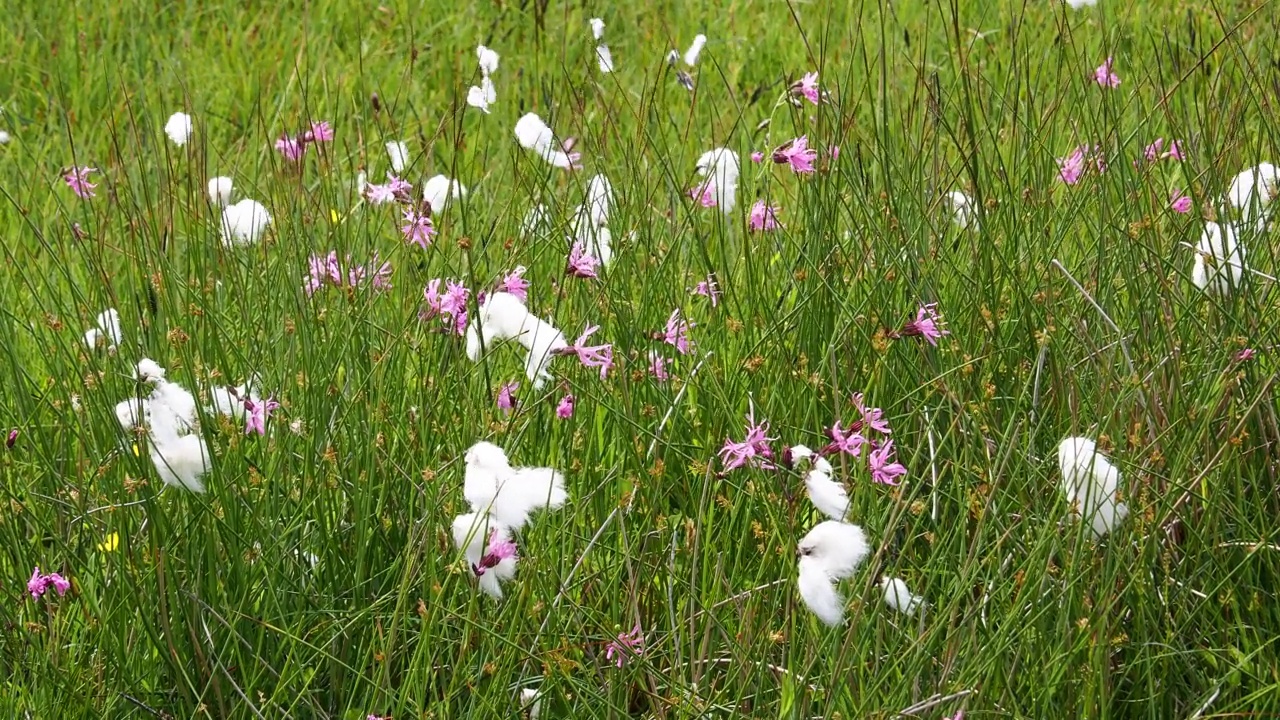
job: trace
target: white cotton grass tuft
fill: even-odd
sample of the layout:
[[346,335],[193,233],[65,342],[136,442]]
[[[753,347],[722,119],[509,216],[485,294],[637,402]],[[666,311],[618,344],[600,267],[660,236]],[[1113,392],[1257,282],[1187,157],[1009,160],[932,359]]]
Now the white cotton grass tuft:
[[0,145],[6,145],[11,142],[11,138],[10,134],[6,131],[0,129]]
[[466,355],[473,361],[478,361],[483,353],[500,340],[515,340],[527,350],[526,363],[526,376],[533,384],[534,389],[541,389],[551,377],[547,367],[557,351],[568,347],[567,342],[562,332],[547,322],[530,313],[522,301],[511,293],[495,292],[487,295],[476,316],[466,330]]
[[949,192],[945,197],[946,201],[951,209],[953,222],[962,229],[978,230],[979,226],[974,204],[972,200],[966,193],[957,190]]
[[521,234],[526,237],[535,236],[548,231],[551,225],[550,213],[544,204],[539,203],[530,209],[527,213],[521,224]]
[[882,577],[880,584],[885,604],[891,609],[912,617],[924,604],[923,598],[912,594],[903,580],[899,578]]
[[271,216],[262,204],[253,199],[243,199],[222,209],[222,237],[224,245],[228,247],[253,244],[259,239],[271,222]]
[[490,107],[497,99],[496,88],[491,79],[488,75],[483,75],[479,86],[473,86],[469,87],[466,99],[467,104],[478,109],[487,114],[490,112]]
[[838,581],[851,576],[870,552],[863,530],[858,526],[828,519],[816,526],[798,543],[799,569],[798,585],[801,597],[808,608],[825,624],[833,627],[842,623],[844,618],[844,600],[835,586]]
[[1058,451],[1059,466],[1062,480],[1062,489],[1074,512],[1088,522],[1095,537],[1100,538],[1110,532],[1127,517],[1128,509],[1126,505],[1117,501],[1116,497],[1121,477],[1119,471],[1105,456],[1098,452],[1094,441],[1083,437],[1068,437],[1060,443]]
[[408,164],[409,158],[409,152],[407,146],[403,141],[393,140],[385,143],[392,170],[396,174],[402,173]]
[[603,39],[605,24],[603,19],[597,17],[589,19],[589,23],[592,30],[593,38],[598,41]]
[[535,688],[522,688],[520,692],[520,703],[522,708],[527,710],[529,720],[538,720],[540,716],[541,704],[541,691]]
[[216,206],[225,208],[229,205],[233,190],[233,180],[229,177],[220,176],[209,179],[208,183],[208,193],[211,203]]
[[798,463],[806,462],[811,466],[805,473],[805,483],[807,495],[814,506],[831,520],[844,521],[849,513],[850,500],[846,490],[842,484],[832,479],[833,469],[829,462],[804,445],[797,445],[790,448],[793,462]]
[[575,162],[576,156],[568,153],[559,146],[551,129],[536,113],[529,112],[517,121],[514,131],[518,143],[523,147],[534,151],[553,166],[566,169],[572,169],[576,167]]
[[708,179],[712,184],[713,194],[717,205],[725,215],[731,215],[736,203],[736,193],[740,170],[739,157],[735,151],[721,147],[706,152],[698,158],[696,166],[699,175]]
[[124,429],[129,430],[144,422],[147,424],[151,443],[150,456],[160,478],[165,484],[199,493],[205,491],[201,478],[209,468],[209,451],[197,427],[195,398],[191,393],[177,384],[167,380],[164,368],[154,361],[144,357],[136,366],[138,380],[154,385],[149,397],[128,399],[115,405],[115,414]]
[[176,112],[169,117],[164,128],[165,133],[175,145],[181,147],[186,145],[193,131],[193,125],[191,116],[182,112]]
[[439,213],[446,207],[450,199],[460,199],[466,196],[467,191],[466,187],[444,175],[435,175],[423,183],[423,199],[430,207],[433,213]]
[[473,512],[456,516],[452,524],[452,533],[455,545],[464,555],[473,573],[477,573],[478,584],[482,591],[496,599],[502,599],[501,582],[513,579],[517,570],[518,557],[514,556],[503,558],[493,566],[481,569],[482,558],[486,555],[490,541],[508,542],[512,540],[510,529],[504,526],[486,513]]
[[1086,7],[1091,7],[1097,4],[1098,0],[1065,0],[1066,4],[1072,8],[1077,10]]
[[114,352],[122,341],[123,337],[118,313],[116,309],[110,308],[97,315],[94,326],[86,331],[83,336],[85,344],[92,350],[97,348],[101,339],[108,352]]
[[690,46],[683,55],[683,60],[686,65],[691,67],[696,65],[707,40],[705,34],[697,34],[693,40]]
[[491,74],[497,70],[500,58],[498,53],[483,45],[478,45],[476,51],[479,66],[482,74],[487,75]]
[[1232,206],[1241,211],[1243,217],[1246,221],[1253,218],[1255,212],[1264,208],[1280,195],[1280,169],[1271,163],[1263,162],[1236,175],[1231,184],[1227,198]]
[[589,181],[584,201],[575,214],[569,240],[570,244],[581,243],[586,254],[597,259],[604,266],[609,266],[613,257],[611,242],[612,236],[607,224],[613,205],[613,188],[606,176],[600,174],[595,176]]
[[505,529],[518,532],[528,521],[532,512],[541,509],[555,509],[563,506],[568,499],[562,474],[552,468],[538,467],[512,467],[504,450],[493,443],[479,441],[465,452],[464,497],[474,513],[487,514]]
[[606,23],[599,17],[590,19],[589,23],[591,27],[593,37],[598,43],[596,50],[596,55],[599,69],[602,74],[608,74],[613,72],[614,68],[612,55],[608,45],[602,42]]
[[1244,246],[1240,243],[1237,227],[1230,224],[1221,225],[1207,220],[1202,235],[1197,245],[1192,272],[1192,283],[1207,294],[1225,297],[1240,287],[1246,267]]

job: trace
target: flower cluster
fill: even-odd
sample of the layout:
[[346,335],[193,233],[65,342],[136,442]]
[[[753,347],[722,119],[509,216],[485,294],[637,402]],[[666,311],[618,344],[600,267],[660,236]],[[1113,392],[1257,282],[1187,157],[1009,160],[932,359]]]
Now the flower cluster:
[[39,599],[51,588],[55,590],[59,596],[63,596],[70,588],[71,583],[58,573],[42,574],[38,566],[34,569],[31,577],[27,584],[27,590],[33,599]]
[[380,263],[376,252],[368,263],[364,265],[353,264],[349,255],[345,257],[345,263],[340,263],[336,251],[330,251],[326,256],[312,255],[308,264],[309,274],[304,280],[303,288],[309,297],[326,284],[338,287],[360,288],[366,284],[376,291],[384,291],[390,289],[392,285],[389,279],[393,269],[388,261]]
[[301,161],[309,144],[314,144],[331,142],[334,137],[334,132],[329,122],[325,121],[313,121],[308,129],[297,136],[292,136],[285,134],[276,140],[275,149],[287,160],[295,162]]

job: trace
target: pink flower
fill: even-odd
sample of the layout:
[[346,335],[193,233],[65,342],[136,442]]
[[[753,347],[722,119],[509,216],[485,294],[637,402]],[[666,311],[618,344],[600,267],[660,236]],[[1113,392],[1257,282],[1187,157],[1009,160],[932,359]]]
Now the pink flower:
[[481,559],[480,564],[472,567],[474,574],[479,577],[484,574],[486,570],[495,567],[504,560],[517,557],[518,548],[513,540],[505,540],[501,539],[499,531],[495,528],[491,533],[487,545],[487,552]]
[[33,573],[27,584],[27,589],[33,599],[37,599],[42,596],[47,589],[48,584],[43,575],[41,574],[38,565],[33,569]]
[[342,275],[335,250],[331,252],[326,256],[312,255],[309,260],[309,275],[304,284],[304,289],[308,295],[311,295],[327,281],[336,286],[342,284]]
[[811,72],[804,75],[801,80],[791,87],[791,93],[804,97],[817,106],[820,102],[820,97],[817,72]]
[[795,173],[806,174],[816,172],[813,164],[817,157],[817,152],[808,146],[807,136],[802,136],[781,146],[773,152],[772,159],[776,164],[789,164]]
[[334,136],[334,131],[328,121],[312,121],[310,130],[305,133],[302,138],[304,142],[329,142],[333,140]]
[[904,325],[900,332],[901,336],[921,336],[932,345],[937,345],[937,340],[943,336],[949,334],[949,331],[939,327],[940,316],[936,312],[936,303],[929,303],[919,307],[915,320]]
[[607,660],[613,661],[617,668],[621,668],[630,656],[640,656],[643,652],[644,637],[638,622],[631,632],[619,634],[616,640],[607,644],[605,655]]
[[1068,185],[1074,185],[1078,183],[1085,169],[1085,152],[1086,146],[1079,146],[1067,157],[1058,159],[1060,167],[1059,176],[1062,182]]
[[562,419],[567,419],[573,415],[575,407],[575,397],[571,394],[566,394],[559,402],[556,407],[556,415]]
[[1180,191],[1175,191],[1171,203],[1171,209],[1181,214],[1186,214],[1192,209],[1193,203],[1191,198]]
[[879,408],[870,408],[864,402],[863,392],[853,393],[852,402],[862,418],[854,424],[854,429],[870,428],[870,429],[883,434],[891,434],[891,430],[887,422],[883,418],[883,411]]
[[516,401],[514,397],[514,393],[519,387],[519,383],[515,382],[506,382],[500,388],[497,399],[497,405],[505,414],[509,414],[516,408]]
[[581,278],[598,278],[596,268],[599,261],[593,256],[586,253],[584,243],[578,240],[572,247],[567,261],[566,274]]
[[265,424],[271,412],[279,408],[279,403],[270,398],[264,401],[256,401],[251,398],[245,398],[244,403],[246,410],[246,420],[245,435],[255,432],[261,435],[265,435]]
[[776,213],[780,208],[768,205],[762,200],[758,200],[753,205],[750,212],[748,226],[750,231],[771,231],[783,226],[777,220]]
[[735,442],[727,438],[720,452],[724,473],[749,464],[755,464],[764,469],[773,467],[767,461],[773,454],[768,442],[777,439],[766,437],[768,421],[756,425],[752,412],[747,415],[748,426],[743,442]]
[[688,337],[688,332],[693,325],[680,317],[680,311],[678,307],[670,315],[663,333],[661,337],[664,342],[675,347],[682,354],[688,354],[691,350],[692,344]]
[[764,153],[760,151],[753,151],[750,156],[751,161],[754,163],[759,163],[763,161],[764,157]]
[[530,285],[529,281],[523,278],[523,273],[526,272],[526,268],[522,266],[517,266],[512,272],[506,275],[497,287],[497,291],[508,293],[518,298],[522,301],[527,301],[527,290]]
[[1149,162],[1154,162],[1164,159],[1172,159],[1178,161],[1184,160],[1184,156],[1181,148],[1176,140],[1170,140],[1168,151],[1162,152],[1164,142],[1164,138],[1158,138],[1144,149],[1144,158]]
[[1106,61],[1095,70],[1094,79],[1101,86],[1105,88],[1117,88],[1121,83],[1121,79],[1112,71],[1112,58],[1108,57]]
[[668,360],[655,351],[650,351],[650,372],[659,382],[666,382],[669,378],[669,374],[666,366],[668,362]]
[[465,334],[467,319],[466,303],[470,292],[463,284],[449,280],[445,293],[440,293],[441,278],[431,279],[424,289],[423,295],[426,306],[419,314],[419,320],[426,322],[440,315],[449,319],[450,330],[459,336]]
[[830,148],[830,156],[833,161],[837,160],[840,154],[840,147],[837,145],[831,145]]
[[1254,358],[1256,354],[1255,350],[1251,348],[1245,348],[1236,353],[1233,357],[1234,362],[1245,362]]
[[411,193],[412,185],[389,172],[387,172],[387,183],[381,185],[368,183],[364,189],[364,193],[369,202],[374,205],[396,202],[408,203],[412,202]]
[[893,440],[886,439],[869,453],[868,462],[874,482],[889,485],[898,485],[897,478],[907,473],[907,469],[902,465],[896,462],[893,457]]
[[856,428],[842,429],[837,421],[827,432],[833,441],[821,450],[823,454],[845,454],[855,457],[859,457],[863,446],[869,442]]
[[712,179],[708,179],[706,182],[689,190],[690,196],[706,208],[716,207],[718,203],[716,199],[715,185]]
[[5,444],[7,449],[12,449],[14,446],[19,436],[19,429],[15,428],[8,433]]
[[698,283],[693,292],[696,295],[704,296],[709,298],[711,306],[715,308],[718,304],[718,300],[721,293],[714,275],[709,274],[706,280]]
[[57,573],[52,573],[44,577],[48,584],[52,585],[59,596],[63,596],[71,588],[71,583],[67,580]]
[[420,214],[412,208],[407,208],[403,216],[405,223],[401,228],[407,242],[416,244],[423,249],[427,249],[431,242],[431,238],[436,232],[429,214]]
[[88,178],[89,174],[98,172],[97,168],[89,167],[73,167],[64,176],[64,180],[77,196],[83,199],[91,198],[96,196],[94,190],[98,185],[89,182]]
[[944,718],[943,720],[964,720],[964,714],[963,710],[959,711],[953,716],[949,718]]
[[599,325],[586,327],[583,332],[573,344],[554,352],[564,355],[571,354],[576,355],[583,366],[590,368],[599,367],[601,380],[606,378],[608,370],[614,367],[612,344],[589,346],[585,344],[588,338],[598,330]]
[[291,137],[286,134],[280,137],[275,143],[275,149],[283,155],[285,159],[296,162],[302,159],[305,149],[305,143],[296,138]]

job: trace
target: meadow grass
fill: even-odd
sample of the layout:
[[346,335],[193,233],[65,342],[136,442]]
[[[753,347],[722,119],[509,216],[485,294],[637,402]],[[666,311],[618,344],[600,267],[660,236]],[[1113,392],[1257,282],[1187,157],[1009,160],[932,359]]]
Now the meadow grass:
[[[1055,2],[563,4],[559,3],[117,3],[8,7],[0,88],[0,234],[3,238],[0,426],[20,433],[0,458],[0,713],[7,717],[517,717],[519,688],[542,689],[541,717],[1000,717],[1257,717],[1280,713],[1277,512],[1276,290],[1261,274],[1227,298],[1207,297],[1190,284],[1193,246],[1236,172],[1280,155],[1280,15],[1274,2],[1102,2],[1079,12]],[[745,468],[723,474],[715,452],[754,415],[782,445],[821,446],[857,391],[886,411],[907,474],[899,488],[875,484],[852,457],[835,462],[874,554],[849,582],[846,625],[827,629],[796,595],[795,543],[818,521],[798,473]],[[439,277],[487,290],[518,264],[528,268],[530,308],[573,337],[595,323],[619,362],[606,379],[563,358],[540,393],[523,377],[522,354],[501,346],[472,364],[460,340],[419,320],[424,285]],[[540,515],[522,534],[520,571],[500,602],[481,595],[448,530],[462,511],[462,453],[480,438],[504,446],[515,462],[563,469],[572,498],[564,509]],[[282,404],[262,437],[202,410],[211,463],[203,496],[161,485],[142,436],[120,429],[112,406],[142,392],[132,368],[146,356],[196,394],[257,375]],[[426,251],[403,241],[398,209],[361,203],[356,174],[382,180],[389,139],[409,145],[411,182],[442,172],[470,189],[435,220],[440,234]],[[1129,519],[1096,543],[1060,493],[1055,447],[1067,435],[1093,436],[1121,469]],[[566,229],[594,173],[613,181],[615,259],[598,281],[565,277]],[[225,174],[274,217],[261,243],[227,249],[204,183]],[[698,155],[720,145],[743,157],[738,207],[729,217],[690,201]],[[391,261],[392,290],[302,289],[310,255]],[[583,154],[583,171],[554,169],[514,142],[513,125],[535,111]],[[464,105],[479,42],[502,54],[491,115]],[[814,147],[841,149],[803,178],[767,160],[770,149],[806,133]],[[290,164],[271,147],[276,138],[321,119],[333,122],[336,140]],[[891,335],[925,302],[936,302],[950,332],[937,346]],[[1081,144],[1099,145],[1109,167],[1070,187],[1059,181],[1057,160]],[[125,340],[113,353],[85,348],[80,335],[106,307],[119,308]],[[929,606],[912,618],[887,610],[876,583],[900,576]],[[664,58],[700,31],[710,38],[686,91]],[[33,600],[23,585],[34,565],[72,580],[69,594]],[[693,324],[689,356],[652,338],[676,308]],[[980,230],[956,228],[942,196],[957,188],[976,198]],[[60,179],[69,165],[101,168],[96,198],[79,200]],[[620,668],[604,658],[606,644],[639,624],[645,645]],[[747,233],[745,214],[757,197],[779,206],[780,231]],[[1245,238],[1251,267],[1275,275],[1274,231]],[[1185,143],[1183,162],[1132,163],[1157,136]],[[829,102],[786,102],[788,84],[816,69]],[[600,74],[587,19],[602,16],[617,72]],[[192,141],[177,148],[161,130],[177,109],[195,117]],[[541,201],[556,219],[550,232],[522,233],[524,214]],[[713,272],[724,294],[718,307],[689,291]],[[1107,91],[1091,79],[1108,55],[1123,84]],[[520,380],[514,414],[494,404],[500,384]],[[652,350],[673,358],[669,383],[648,374]],[[1193,196],[1190,214],[1168,210],[1174,189]],[[565,392],[578,398],[573,418],[553,412]]]

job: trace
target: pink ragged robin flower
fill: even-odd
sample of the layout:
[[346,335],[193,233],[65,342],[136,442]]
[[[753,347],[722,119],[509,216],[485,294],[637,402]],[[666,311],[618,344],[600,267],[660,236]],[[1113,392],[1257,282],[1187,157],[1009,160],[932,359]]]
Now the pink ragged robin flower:
[[688,354],[692,348],[692,343],[687,335],[693,324],[680,317],[680,309],[676,308],[670,315],[664,331],[660,336],[664,343],[674,346],[682,354]]
[[778,221],[776,214],[780,208],[768,205],[762,200],[758,200],[753,205],[750,211],[748,222],[748,228],[752,231],[771,231],[783,227]]
[[1094,77],[1095,82],[1102,87],[1112,89],[1118,87],[1121,83],[1119,76],[1115,74],[1112,67],[1114,58],[1108,57],[1106,61],[1095,70]]
[[295,162],[300,161],[304,154],[306,146],[304,142],[287,134],[280,137],[275,143],[275,148],[285,159]]
[[811,72],[804,75],[801,80],[791,86],[790,90],[793,95],[801,96],[807,99],[812,103],[816,105],[820,104],[820,95],[817,72]]
[[764,153],[760,151],[753,151],[750,155],[750,160],[754,163],[761,163],[764,158]]
[[612,343],[593,346],[586,345],[587,339],[599,329],[598,325],[585,327],[583,332],[573,344],[554,352],[561,355],[576,355],[583,366],[590,368],[600,368],[600,379],[605,379],[609,370],[614,367]]
[[868,463],[873,482],[889,485],[895,485],[899,484],[898,478],[906,474],[908,469],[895,461],[894,457],[893,440],[885,439],[874,447],[868,456]]
[[937,340],[943,336],[950,334],[948,330],[940,327],[941,318],[936,311],[936,303],[930,303],[919,306],[915,320],[907,323],[892,337],[922,337],[932,345],[937,345]]
[[[842,429],[838,421],[827,431],[833,441],[823,448],[821,453],[825,455],[840,454],[845,454],[855,457],[860,457],[862,447],[870,441],[860,432],[858,427],[853,427]],[[860,425],[855,421],[854,426]]]
[[1158,138],[1144,149],[1144,159],[1149,162],[1154,162],[1165,159],[1171,159],[1177,161],[1183,160],[1184,156],[1181,148],[1177,140],[1171,140],[1167,151],[1163,151],[1164,145],[1164,138]]
[[716,207],[718,203],[716,197],[716,188],[713,180],[709,179],[703,183],[690,189],[689,196],[706,208]]
[[1193,206],[1192,200],[1190,196],[1184,194],[1180,191],[1175,191],[1170,205],[1171,209],[1178,213],[1183,214],[1189,213]]
[[515,391],[519,388],[519,383],[515,382],[505,382],[500,389],[497,398],[497,405],[504,413],[509,415],[516,408],[516,400],[514,396]]
[[883,411],[879,408],[872,408],[865,404],[864,395],[860,392],[855,392],[850,400],[860,415],[860,419],[854,423],[853,429],[858,430],[867,428],[883,434],[891,434],[891,430],[887,421],[883,419]]
[[607,644],[605,654],[606,660],[612,661],[619,669],[630,659],[643,654],[644,636],[638,622],[630,633],[620,633],[615,640]]
[[403,218],[406,224],[400,228],[407,242],[415,244],[425,250],[432,243],[431,239],[436,233],[429,213],[420,213],[412,207],[404,210]]
[[817,151],[808,146],[807,136],[802,136],[784,144],[773,152],[772,159],[777,164],[789,164],[794,173],[807,174],[815,172],[815,168],[813,164],[817,157]]
[[698,283],[695,287],[693,294],[708,297],[713,308],[718,306],[719,297],[721,293],[716,280],[714,274],[709,274],[705,280]]
[[1256,355],[1256,351],[1252,348],[1245,348],[1236,353],[1233,357],[1233,360],[1238,363],[1246,362],[1253,359]]
[[587,254],[583,241],[578,241],[573,244],[567,260],[566,274],[581,278],[598,278],[596,268],[599,262],[593,255]]
[[561,419],[567,419],[573,415],[575,408],[575,397],[571,394],[566,394],[558,403],[555,411],[557,416]]
[[383,184],[366,183],[363,193],[370,204],[377,205],[393,202],[408,204],[412,202],[412,185],[388,171],[387,176],[387,182]]
[[88,199],[96,196],[95,189],[98,186],[94,183],[89,182],[89,174],[98,172],[97,168],[89,167],[72,167],[64,176],[64,180],[67,184],[77,196],[83,199]]
[[480,561],[479,565],[472,565],[473,572],[477,577],[483,575],[487,570],[497,566],[501,562],[506,559],[517,558],[518,548],[514,541],[502,539],[500,531],[495,528],[491,533],[486,547],[487,551]]
[[51,588],[55,590],[59,596],[63,596],[70,588],[70,582],[57,573],[42,574],[37,566],[27,584],[27,590],[34,599],[39,599]]
[[11,449],[14,447],[19,436],[19,429],[15,428],[8,433],[5,444],[7,449]]
[[756,424],[752,410],[747,417],[748,427],[743,441],[735,442],[728,438],[719,452],[722,462],[724,473],[749,464],[765,469],[773,468],[769,460],[773,455],[769,442],[777,439],[767,437],[768,421]]
[[271,412],[279,408],[279,403],[272,398],[256,401],[251,398],[245,398],[244,403],[246,411],[246,420],[245,435],[255,432],[260,435],[265,435],[265,424]]
[[498,285],[496,289],[499,292],[506,292],[518,298],[523,302],[526,302],[528,296],[527,291],[531,283],[522,276],[526,271],[525,266],[517,266],[512,272],[508,273]]
[[303,134],[302,138],[303,142],[329,142],[333,140],[334,136],[334,130],[328,121],[313,121],[310,126],[309,130]]
[[656,351],[651,351],[649,356],[650,360],[650,372],[658,381],[663,382],[669,380],[669,373],[666,367],[669,361]]

